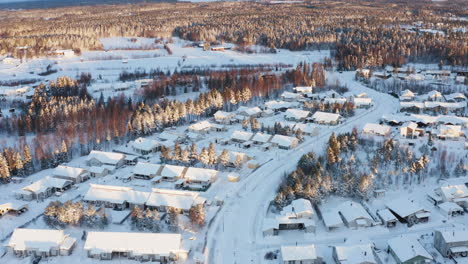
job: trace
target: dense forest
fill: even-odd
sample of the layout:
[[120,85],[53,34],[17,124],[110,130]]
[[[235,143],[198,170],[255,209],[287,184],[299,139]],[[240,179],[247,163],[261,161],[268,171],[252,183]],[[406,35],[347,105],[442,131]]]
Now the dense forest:
[[189,40],[211,43],[229,42],[237,44],[237,49],[243,50],[251,45],[263,45],[270,53],[279,48],[294,50],[312,50],[331,49],[339,69],[354,69],[362,67],[380,67],[386,65],[400,66],[406,62],[440,62],[450,65],[468,65],[468,33],[461,30],[467,27],[467,21],[459,18],[467,16],[467,10],[462,8],[464,1],[422,1],[404,2],[370,1],[359,0],[346,2],[324,1],[284,5],[279,8],[276,4],[231,2],[203,4],[183,3],[168,4],[170,3],[105,6],[62,8],[47,10],[27,10],[18,12],[0,11],[0,55],[11,54],[16,57],[34,57],[48,54],[55,49],[64,48],[72,49],[78,53],[82,51],[102,49],[100,38],[118,36],[152,37],[165,38],[174,36]]

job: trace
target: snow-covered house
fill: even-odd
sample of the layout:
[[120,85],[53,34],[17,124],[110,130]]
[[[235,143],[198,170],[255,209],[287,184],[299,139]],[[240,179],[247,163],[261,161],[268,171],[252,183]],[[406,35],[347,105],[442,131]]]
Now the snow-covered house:
[[6,214],[10,214],[19,215],[27,211],[28,209],[28,204],[23,202],[14,201],[3,204],[0,204],[0,216],[2,216]]
[[339,228],[344,226],[343,220],[342,219],[337,211],[331,210],[333,211],[322,211],[321,213],[323,222],[325,226],[328,231],[332,231]]
[[156,209],[161,212],[166,212],[169,208],[173,208],[183,213],[188,214],[190,209],[194,206],[199,205],[203,205],[206,203],[206,199],[200,196],[198,192],[175,190],[161,189],[153,188],[146,202],[146,206],[152,209]]
[[282,263],[285,264],[323,264],[323,259],[317,255],[317,251],[316,250],[315,245],[297,245],[295,246],[282,246],[280,250],[281,254]]
[[298,93],[293,93],[286,91],[281,94],[281,99],[284,101],[288,102],[292,102],[297,100],[303,97],[302,96],[302,95]]
[[401,92],[399,97],[400,101],[414,101],[415,97],[415,95],[412,91],[407,89],[408,90],[405,90]]
[[37,256],[41,257],[62,256],[70,255],[74,247],[76,240],[68,235],[65,235],[63,230],[35,229],[16,228],[13,233],[6,247],[18,257]]
[[341,122],[341,115],[332,113],[318,111],[314,113],[311,118],[313,122],[320,124],[336,125],[337,124]]
[[407,236],[400,236],[388,240],[388,249],[390,253],[398,264],[410,264],[417,263],[421,264],[426,263],[433,263],[433,258],[419,242],[415,238]]
[[131,146],[133,150],[134,151],[139,154],[143,155],[147,155],[155,152],[159,150],[160,145],[158,141],[150,139],[140,137],[129,143]]
[[412,139],[420,137],[424,135],[424,129],[418,128],[418,124],[414,122],[408,122],[401,126],[400,129],[400,136],[404,138],[410,138]]
[[380,264],[381,262],[374,250],[374,247],[370,244],[363,244],[361,245],[356,245],[334,246],[333,249],[333,258],[337,264]]
[[389,136],[391,132],[391,127],[387,126],[388,125],[383,125],[372,123],[366,123],[363,128],[362,131],[362,133],[375,135],[382,136]]
[[[185,137],[184,135],[181,135],[174,132],[164,131],[157,136],[161,141],[164,141],[160,143],[164,146],[164,142],[170,142],[174,143],[183,141]],[[167,147],[166,144],[165,146]]]
[[466,96],[462,93],[451,93],[453,94],[444,95],[447,102],[462,102],[467,101],[467,100]]
[[143,162],[138,162],[134,168],[133,169],[133,175],[135,178],[146,179],[151,179],[160,174],[160,173],[162,169],[162,165]]
[[53,170],[52,177],[71,181],[76,184],[76,183],[80,183],[88,179],[89,178],[89,174],[87,170],[80,168],[67,166],[63,165],[59,165]]
[[436,136],[440,139],[449,139],[456,140],[464,136],[464,131],[463,131],[461,126],[459,125],[440,125],[436,131],[435,132]]
[[297,109],[287,109],[285,113],[285,119],[289,121],[293,121],[300,122],[307,120],[306,119],[310,114],[310,112],[308,111]]
[[242,106],[237,109],[237,113],[241,116],[248,117],[260,117],[262,110],[258,107],[248,107]]
[[53,55],[67,57],[73,57],[75,54],[73,50],[69,49],[60,49],[53,51]]
[[160,171],[160,175],[164,181],[176,181],[183,178],[187,169],[186,167],[173,165],[164,165],[164,166],[161,172]]
[[183,250],[181,246],[182,240],[180,234],[160,233],[144,233],[122,232],[88,232],[84,248],[88,257],[104,260],[110,260],[115,256],[124,256],[130,259],[134,259],[140,261],[155,261],[159,263],[171,263],[180,259],[185,259],[187,255],[187,251]]
[[383,209],[378,211],[377,210],[377,215],[381,220],[384,226],[385,225],[387,227],[395,227],[398,220],[395,215],[390,212],[391,211],[387,209]]
[[457,185],[445,185],[435,189],[435,194],[440,197],[443,202],[453,202],[466,209],[468,208],[468,188],[463,184],[459,184]]
[[195,133],[203,134],[207,134],[212,129],[212,125],[209,121],[205,120],[203,121],[202,121],[192,124],[188,127],[188,131]]
[[445,100],[445,98],[439,91],[433,90],[428,93],[429,94],[421,95],[421,99],[424,101],[437,102],[444,102]]
[[417,201],[404,198],[400,198],[386,202],[386,206],[399,220],[399,221],[407,223],[411,225],[414,224],[424,222],[428,222],[430,215],[430,211],[421,206]]
[[374,222],[372,218],[362,205],[359,203],[351,201],[346,201],[338,206],[338,211],[344,222],[349,228],[353,228],[366,227],[372,226],[373,222]]
[[108,208],[111,208],[117,210],[122,210],[128,208],[133,209],[134,207],[138,207],[143,208],[150,194],[149,192],[136,191],[130,187],[116,186],[104,185],[90,184],[90,187],[84,197],[83,201],[99,206],[103,205]]
[[274,218],[269,218],[265,219],[263,229],[263,235],[265,236],[278,235],[280,230],[302,230],[308,233],[316,231],[316,225],[314,220],[306,218],[290,218],[286,216],[281,216]]
[[49,197],[57,192],[61,192],[66,190],[70,188],[74,182],[71,181],[47,176],[23,188],[15,193],[15,198],[28,201],[35,199],[39,200],[48,198]]
[[285,149],[288,150],[297,147],[297,146],[299,143],[298,139],[295,137],[286,136],[277,134],[273,136],[270,141],[273,146],[276,146],[281,149]]
[[227,163],[226,166],[229,167],[235,168],[244,164],[251,159],[248,155],[242,152],[229,151],[229,158]]
[[103,177],[109,174],[109,170],[105,167],[93,167],[95,166],[91,167],[88,170],[91,177]]
[[253,133],[249,132],[236,130],[236,131],[233,132],[230,137],[230,140],[234,142],[243,143],[251,140],[253,136]]
[[445,258],[456,257],[468,257],[468,228],[465,226],[461,226],[457,228],[448,229],[444,230],[436,230],[434,234],[434,246]]
[[254,144],[265,144],[269,143],[273,136],[273,135],[268,134],[261,132],[257,132],[251,140],[252,140]]
[[364,97],[353,97],[352,99],[352,103],[354,104],[356,108],[366,108],[366,109],[372,106],[372,98]]
[[291,204],[283,208],[281,212],[281,214],[290,218],[307,218],[312,219],[314,215],[314,211],[313,209],[310,201],[302,198],[291,201]]
[[290,108],[291,108],[298,104],[295,104],[291,102],[280,101],[272,100],[274,101],[269,101],[264,104],[266,109],[270,109],[275,112],[279,112],[279,111],[283,112]]
[[304,94],[308,93],[312,93],[313,91],[313,87],[311,86],[296,86],[298,87],[294,87],[293,90],[296,93]]
[[297,132],[300,129],[304,135],[313,136],[317,136],[319,133],[320,129],[316,126],[312,124],[308,123],[295,123],[293,130]]
[[452,217],[459,215],[463,215],[464,213],[464,209],[460,206],[457,204],[453,202],[444,202],[442,203],[437,205],[441,211],[445,216]]
[[124,165],[125,161],[125,159],[124,161],[125,156],[124,154],[111,152],[107,152],[92,150],[90,154],[87,156],[86,161],[87,166],[101,167],[102,166],[107,165],[114,168],[119,168]]
[[214,114],[215,123],[216,122],[220,124],[232,124],[234,121],[235,114],[233,113],[232,113],[219,110]]
[[218,173],[218,171],[217,170],[207,169],[201,168],[189,167],[186,172],[184,177],[185,181],[185,184],[189,189],[194,190],[206,190],[212,183],[216,181]]

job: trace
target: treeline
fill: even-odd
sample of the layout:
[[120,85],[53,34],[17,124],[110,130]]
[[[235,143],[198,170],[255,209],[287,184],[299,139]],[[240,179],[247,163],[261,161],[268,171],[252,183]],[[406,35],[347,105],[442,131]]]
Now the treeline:
[[413,152],[408,146],[400,145],[390,138],[382,141],[376,141],[372,138],[363,137],[359,136],[355,128],[352,132],[338,135],[332,134],[329,139],[324,155],[318,156],[313,152],[303,155],[297,164],[297,169],[288,175],[278,189],[278,193],[274,200],[274,204],[279,207],[283,207],[296,198],[305,198],[317,203],[332,194],[348,197],[368,198],[374,189],[386,188],[390,186],[401,185],[410,185],[422,183],[430,175],[438,175],[438,177],[448,177],[452,174],[459,176],[468,170],[462,158],[452,171],[448,165],[450,162],[446,151],[441,151],[438,156],[426,146],[418,150],[419,154]]
[[87,206],[80,202],[75,202],[69,201],[62,203],[59,201],[53,201],[45,208],[44,213],[44,219],[47,225],[54,227],[77,226],[83,226],[97,228],[104,228],[108,223],[108,219],[105,213],[105,208],[97,209],[91,204],[88,204]]
[[[439,3],[420,1],[411,3],[382,1],[372,2],[360,0],[340,5],[333,1],[323,1],[306,4],[289,4],[286,9],[278,6],[259,3],[244,3],[240,2],[203,4],[185,3],[174,6],[166,3],[130,5],[117,5],[110,8],[82,7],[62,8],[47,10],[33,10],[10,12],[3,12],[0,24],[0,54],[11,54],[16,57],[34,57],[49,54],[53,49],[66,48],[74,49],[78,53],[82,50],[102,49],[99,38],[124,36],[169,38],[175,36],[194,41],[200,41],[212,43],[229,42],[237,44],[239,50],[248,50],[250,45],[261,45],[273,51],[279,48],[294,50],[333,50],[340,69],[355,69],[361,67],[379,67],[387,65],[401,66],[405,61],[424,62],[438,62],[442,60],[445,64],[464,65],[468,63],[468,44],[466,40],[466,21],[455,18],[467,16],[460,7],[465,3],[461,0]],[[166,50],[171,53],[170,45],[165,45]],[[415,24],[419,24],[415,29],[411,29]]]

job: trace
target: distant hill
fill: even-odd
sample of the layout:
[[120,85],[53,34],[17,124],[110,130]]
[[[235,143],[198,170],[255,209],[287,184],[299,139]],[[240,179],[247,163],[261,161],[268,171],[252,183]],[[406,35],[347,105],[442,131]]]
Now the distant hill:
[[176,0],[2,0],[0,3],[0,9],[28,9],[49,8],[53,8],[71,6],[93,5],[104,4],[121,4],[140,3],[171,2],[176,2]]

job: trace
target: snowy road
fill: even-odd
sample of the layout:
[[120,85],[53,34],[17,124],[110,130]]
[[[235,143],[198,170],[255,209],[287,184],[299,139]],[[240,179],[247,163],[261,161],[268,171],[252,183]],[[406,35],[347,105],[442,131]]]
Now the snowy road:
[[208,233],[208,241],[205,254],[206,262],[210,264],[222,263],[226,264],[235,263],[261,263],[262,255],[255,249],[264,247],[262,233],[263,222],[269,203],[273,198],[284,174],[294,170],[298,161],[303,154],[312,151],[319,152],[323,151],[325,144],[332,133],[350,132],[353,127],[359,127],[368,122],[377,122],[382,115],[393,113],[398,107],[397,99],[389,95],[379,93],[365,87],[354,80],[354,72],[347,72],[334,76],[349,87],[351,92],[357,93],[366,92],[374,101],[374,107],[359,115],[351,118],[341,125],[322,129],[319,136],[308,139],[297,148],[292,150],[281,153],[269,162],[269,166],[262,166],[246,178],[233,192],[235,196],[227,200]]

